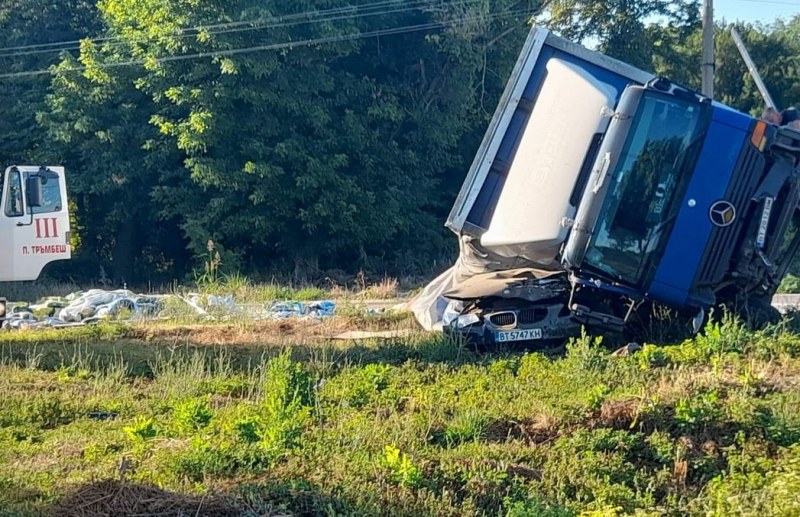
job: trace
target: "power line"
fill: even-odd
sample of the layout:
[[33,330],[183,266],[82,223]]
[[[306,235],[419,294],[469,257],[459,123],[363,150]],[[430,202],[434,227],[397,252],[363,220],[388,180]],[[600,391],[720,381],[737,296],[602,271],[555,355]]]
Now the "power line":
[[[137,65],[164,63],[203,58],[211,58],[224,57],[262,51],[287,49],[292,47],[309,46],[346,41],[352,41],[381,36],[402,34],[422,31],[432,29],[442,29],[464,22],[507,18],[527,14],[533,14],[537,9],[525,9],[483,16],[463,17],[444,22],[437,22],[384,29],[366,32],[288,42],[215,51],[164,57],[150,60],[143,59],[101,64],[96,67],[103,69]],[[0,74],[0,79],[41,76],[51,74],[53,70],[47,69],[32,71]],[[71,67],[60,71],[73,72],[87,71],[87,67]]]
[[[208,32],[209,35],[228,34],[236,32],[241,32],[289,27],[305,24],[320,23],[354,19],[413,11],[428,3],[428,0],[417,0],[399,9],[325,17],[316,19],[298,20],[269,24],[262,24],[257,20],[250,20],[246,22],[236,22],[236,28],[230,28],[222,30],[213,30]],[[20,51],[3,54],[4,49],[0,49],[0,58],[8,58],[41,54],[48,54],[80,50],[80,46],[65,47]],[[112,46],[123,46],[129,43],[118,37],[104,39],[100,38],[88,41],[103,43]],[[187,28],[181,31],[199,30],[195,33],[181,34],[173,37],[180,39],[193,38],[203,33],[199,31],[200,27]],[[462,0],[461,1],[442,4],[447,7],[477,2],[481,0]],[[223,26],[223,23],[216,26]]]
[[[323,14],[346,9],[363,8],[368,8],[375,6],[400,3],[403,0],[383,0],[372,4],[366,4],[362,6],[349,6],[329,9],[321,11],[317,10],[280,16],[281,17],[273,17],[273,19],[307,16],[311,16],[317,14]],[[79,44],[84,40],[70,40],[58,42],[10,47],[1,50],[17,50],[47,47],[70,44]],[[180,30],[200,30],[218,27],[240,23],[251,23],[256,20],[244,21],[230,22],[220,24],[190,27]],[[87,41],[99,42],[111,40],[120,39],[120,37],[111,37],[91,38]]]
[[[264,18],[260,18],[182,28],[177,36],[183,38],[196,36],[205,31],[212,31],[212,34],[218,33],[237,32],[217,30],[241,27],[246,27],[240,30],[256,30],[295,25],[305,23],[314,23],[367,16],[375,16],[413,10],[428,5],[432,7],[447,7],[464,3],[474,2],[479,0],[470,0],[458,2],[443,2],[439,4],[432,4],[427,0],[414,0],[410,3],[403,0],[384,0],[377,2],[356,6],[348,6],[323,10],[318,10]],[[118,36],[106,36],[108,37],[93,38],[11,47],[0,49],[0,57],[17,57],[15,56],[76,50],[80,50],[80,44],[84,41],[96,43],[113,42],[125,39]],[[401,7],[394,10],[375,11],[375,9]],[[11,51],[24,51],[7,54]]]

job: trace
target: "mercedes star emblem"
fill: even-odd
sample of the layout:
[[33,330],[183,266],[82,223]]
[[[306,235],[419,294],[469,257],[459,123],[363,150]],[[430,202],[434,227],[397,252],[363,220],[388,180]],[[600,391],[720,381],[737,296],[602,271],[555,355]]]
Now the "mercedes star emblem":
[[715,225],[719,227],[727,227],[733,224],[736,218],[736,209],[729,201],[718,201],[711,206],[709,213],[710,220]]

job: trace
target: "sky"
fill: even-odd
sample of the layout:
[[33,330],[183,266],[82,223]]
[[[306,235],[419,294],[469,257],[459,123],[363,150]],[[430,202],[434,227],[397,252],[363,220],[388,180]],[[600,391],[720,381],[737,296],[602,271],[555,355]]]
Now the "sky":
[[727,22],[733,22],[739,20],[754,23],[758,22],[765,23],[773,22],[778,18],[790,19],[795,15],[800,15],[800,0],[714,0],[714,11],[715,19],[719,21],[723,19]]

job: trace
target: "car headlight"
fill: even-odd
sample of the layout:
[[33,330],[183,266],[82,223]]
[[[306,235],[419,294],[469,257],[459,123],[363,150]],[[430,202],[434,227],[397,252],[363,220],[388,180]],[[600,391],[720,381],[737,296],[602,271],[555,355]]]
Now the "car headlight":
[[463,301],[454,300],[449,302],[445,309],[443,313],[442,320],[443,326],[447,327],[451,325],[460,315],[464,307]]
[[6,313],[6,301],[4,300],[0,300],[0,318],[1,318],[5,317]]
[[455,325],[456,329],[462,329],[480,322],[480,317],[475,314],[467,314],[459,316],[456,320]]

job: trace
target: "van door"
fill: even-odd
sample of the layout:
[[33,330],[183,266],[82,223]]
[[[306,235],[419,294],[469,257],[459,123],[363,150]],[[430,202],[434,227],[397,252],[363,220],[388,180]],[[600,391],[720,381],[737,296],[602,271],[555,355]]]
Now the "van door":
[[0,281],[19,281],[36,280],[46,265],[54,261],[71,258],[70,239],[70,225],[64,167],[14,166],[6,169],[3,174],[0,196]]

